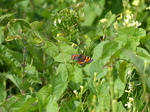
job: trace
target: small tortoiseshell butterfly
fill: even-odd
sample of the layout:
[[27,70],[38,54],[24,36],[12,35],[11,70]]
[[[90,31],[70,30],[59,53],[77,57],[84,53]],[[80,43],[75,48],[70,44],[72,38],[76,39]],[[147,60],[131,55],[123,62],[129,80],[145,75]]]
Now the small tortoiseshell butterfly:
[[80,65],[84,65],[84,63],[91,62],[93,61],[93,59],[87,56],[85,56],[81,54],[74,54],[71,56],[71,60],[77,60],[77,61]]

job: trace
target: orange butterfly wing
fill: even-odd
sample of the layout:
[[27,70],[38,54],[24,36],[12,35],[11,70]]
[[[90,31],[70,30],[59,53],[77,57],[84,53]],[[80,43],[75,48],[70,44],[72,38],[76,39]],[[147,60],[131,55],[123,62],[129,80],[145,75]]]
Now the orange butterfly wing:
[[73,54],[71,57],[72,60],[77,60],[77,62],[81,65],[85,64],[83,63],[92,62],[93,60],[93,59],[87,56],[85,56],[81,54]]

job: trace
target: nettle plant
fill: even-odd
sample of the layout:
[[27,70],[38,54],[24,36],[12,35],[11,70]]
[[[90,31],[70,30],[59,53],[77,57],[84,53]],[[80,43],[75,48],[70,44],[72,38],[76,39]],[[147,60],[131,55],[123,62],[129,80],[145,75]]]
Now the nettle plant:
[[[147,18],[147,24],[146,29],[138,28],[143,24],[135,19],[142,16],[137,17],[139,12],[147,9],[143,2],[136,3],[135,1],[130,4],[123,0],[123,4],[124,12],[117,15],[110,11],[103,15],[105,2],[104,1],[96,2],[92,2],[89,4],[82,2],[63,9],[55,14],[49,14],[49,20],[42,21],[36,21],[30,22],[24,19],[17,19],[11,16],[16,14],[9,14],[1,16],[0,20],[5,22],[6,24],[0,27],[1,36],[0,45],[0,64],[1,70],[0,74],[1,80],[0,86],[1,92],[0,99],[1,111],[13,111],[17,112],[24,111],[49,111],[56,112],[58,111],[63,112],[74,111],[101,112],[144,111],[149,111],[150,75],[150,35],[145,33],[150,30],[150,18]],[[81,65],[71,59],[72,54],[83,54],[82,58],[76,60],[79,61],[84,61],[83,55],[90,56],[93,60],[92,62]],[[131,10],[131,6],[134,8]],[[139,11],[137,9],[139,6]]]

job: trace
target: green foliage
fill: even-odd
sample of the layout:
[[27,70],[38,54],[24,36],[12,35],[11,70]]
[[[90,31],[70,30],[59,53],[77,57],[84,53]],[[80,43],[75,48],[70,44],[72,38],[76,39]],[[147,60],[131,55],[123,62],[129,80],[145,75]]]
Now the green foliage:
[[[91,1],[87,0],[81,2],[77,0],[70,1],[66,0],[47,1],[41,0],[1,0],[0,5],[0,58],[0,111],[5,112],[59,112],[122,112],[126,111],[133,112],[148,112],[150,109],[149,101],[150,91],[150,32],[149,34],[150,27],[149,6],[148,8],[149,1],[136,0],[130,1],[122,0],[122,2],[113,0],[95,0]],[[71,59],[72,54],[82,54],[91,57],[94,61],[80,65],[75,61]]]

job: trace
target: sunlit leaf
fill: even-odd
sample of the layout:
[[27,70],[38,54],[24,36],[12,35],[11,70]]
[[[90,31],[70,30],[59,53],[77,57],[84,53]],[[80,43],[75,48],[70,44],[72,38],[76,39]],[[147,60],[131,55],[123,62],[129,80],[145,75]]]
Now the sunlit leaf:
[[44,23],[43,22],[35,21],[30,24],[33,30],[38,30]]
[[71,55],[76,53],[76,50],[72,47],[67,44],[62,43],[62,45],[61,43],[59,47],[61,48],[61,52],[60,50],[61,53],[57,55],[54,59],[56,60],[54,61],[61,62],[66,62],[70,60],[71,60]]
[[141,37],[146,35],[146,31],[144,29],[140,28],[126,27],[118,30],[118,35],[122,37],[137,37],[135,38]]
[[107,42],[108,44],[108,41],[104,41],[99,44],[94,48],[93,59],[96,60],[101,57],[103,51],[103,47]]
[[137,70],[140,74],[141,76],[144,72],[144,60],[143,60],[134,54],[133,52],[129,51],[125,51],[125,52],[127,59],[129,59],[131,63],[132,63],[134,67],[136,67]]
[[111,13],[112,12],[108,12],[105,16],[105,19],[107,19],[106,26],[107,27],[109,27],[115,19],[116,17],[116,15]]
[[22,80],[19,76],[15,75],[7,75],[7,78],[11,80],[15,85],[16,86],[20,89],[21,89],[22,81]]
[[114,83],[114,91],[117,93],[115,95],[119,98],[123,95],[125,88],[125,84],[118,78],[117,78]]
[[80,105],[81,103],[80,102],[76,100],[77,99],[73,97],[72,99],[65,103],[60,107],[60,112],[62,112],[73,111],[71,112],[78,110],[80,111],[81,110]]
[[140,57],[146,61],[150,62],[150,55],[145,49],[138,47],[137,48],[137,53],[136,54]]
[[52,78],[52,84],[51,82],[53,89],[52,87],[53,91],[52,94],[56,96],[56,99],[60,99],[59,98],[63,93],[67,87],[68,83],[67,78],[68,80],[68,74],[69,70],[67,69],[69,69],[67,65],[66,67],[66,64],[60,64],[58,68],[57,75]]
[[82,70],[79,66],[75,65],[74,66],[73,71],[72,75],[73,73],[72,80],[70,82],[72,90],[78,90],[82,84],[83,82],[83,77]]
[[58,53],[58,48],[54,43],[50,42],[46,41],[48,42],[45,42],[45,46],[42,47],[45,53],[50,56],[53,57],[57,55]]
[[0,38],[1,36],[0,41],[0,45],[4,40],[4,32],[3,31],[5,27],[2,27],[1,25],[0,30]]
[[150,30],[150,17],[148,17],[147,22],[146,30]]
[[8,48],[2,45],[0,45],[0,53],[1,51],[0,55],[1,59],[5,60],[5,62],[12,65],[13,66],[19,67],[20,65],[20,64],[17,59],[13,58],[15,57],[13,56]]
[[50,99],[49,99],[52,94],[52,85],[48,84],[47,85],[40,89],[36,94],[37,100],[38,98],[38,103],[39,109],[40,111],[46,108],[46,106],[47,106]]
[[0,95],[0,103],[1,103],[5,100],[6,96],[7,95],[6,90],[3,84],[4,83],[0,83],[0,88],[1,92]]
[[[150,39],[148,39],[147,39],[145,43],[145,45],[148,50],[149,52],[150,50]],[[149,37],[150,38],[150,34]]]
[[98,79],[103,77],[104,76],[105,76],[108,71],[108,70],[103,67],[104,66],[103,62],[99,59],[91,63],[89,70],[90,71],[90,75],[93,79],[95,73],[96,75],[97,73],[97,77]]
[[121,48],[123,47],[117,42],[113,41],[107,43],[103,46],[103,50],[102,54],[101,59],[105,60],[106,59],[107,60]]

